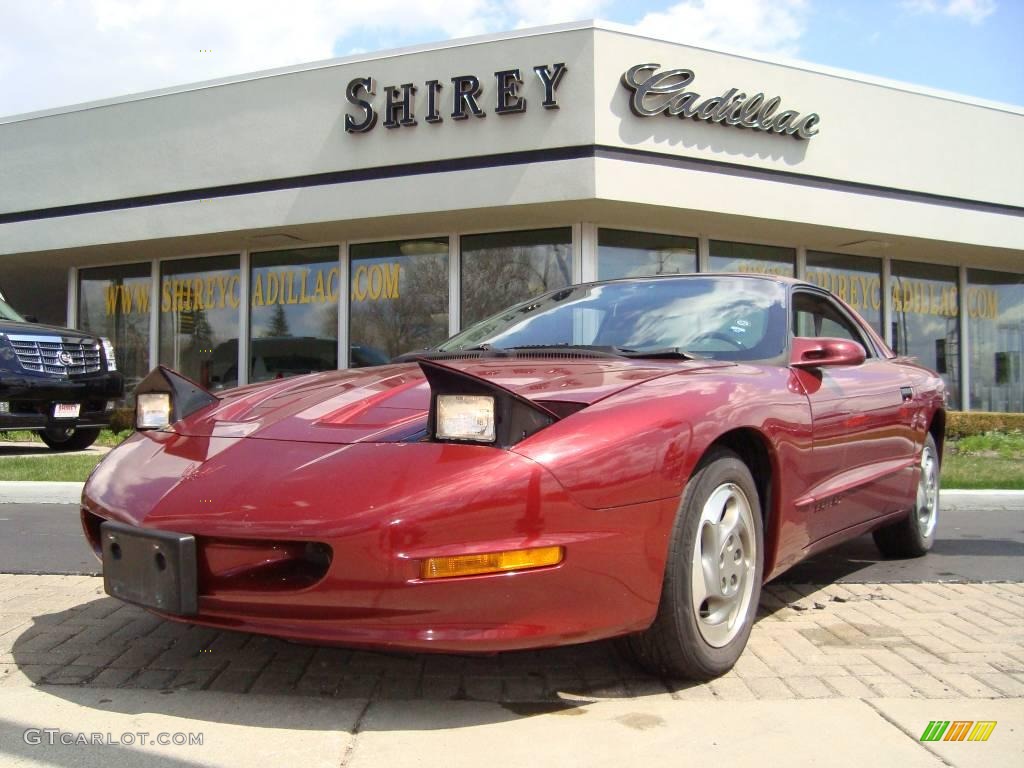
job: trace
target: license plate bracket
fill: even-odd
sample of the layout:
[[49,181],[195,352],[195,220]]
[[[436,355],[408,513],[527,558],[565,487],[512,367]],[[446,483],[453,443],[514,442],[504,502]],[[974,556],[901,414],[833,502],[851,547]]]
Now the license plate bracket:
[[113,597],[145,607],[176,615],[195,615],[198,611],[197,564],[195,536],[152,529],[144,529],[108,521],[101,524],[101,541],[105,592]]
[[55,403],[53,407],[53,417],[56,419],[71,419],[80,417],[81,407],[81,403]]

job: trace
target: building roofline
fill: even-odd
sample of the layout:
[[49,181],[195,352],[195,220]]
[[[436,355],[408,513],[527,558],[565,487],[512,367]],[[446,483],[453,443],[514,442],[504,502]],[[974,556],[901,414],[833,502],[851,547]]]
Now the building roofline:
[[766,63],[791,69],[923,96],[1024,116],[1024,107],[1004,102],[995,101],[907,82],[782,56],[752,52],[726,46],[710,47],[686,43],[646,34],[630,26],[606,21],[594,21],[589,24],[598,29],[708,52],[723,54],[755,62]]
[[592,29],[625,35],[792,69],[972,106],[1024,116],[1024,107],[980,98],[790,58],[759,54],[723,46],[715,48],[689,44],[645,34],[630,26],[601,20],[585,20],[454,39],[333,58],[184,84],[97,100],[0,117],[0,125],[21,122],[84,111],[268,78],[432,51],[485,44],[500,41]]

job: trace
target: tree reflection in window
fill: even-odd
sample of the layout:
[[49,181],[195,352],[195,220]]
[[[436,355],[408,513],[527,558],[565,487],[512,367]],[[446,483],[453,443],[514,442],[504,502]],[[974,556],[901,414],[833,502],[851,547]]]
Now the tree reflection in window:
[[396,355],[438,344],[448,336],[449,267],[447,238],[352,245],[350,252],[350,367],[384,364]]
[[525,299],[572,283],[572,228],[564,228],[464,236],[461,240],[461,281],[462,301],[461,325],[465,327]]

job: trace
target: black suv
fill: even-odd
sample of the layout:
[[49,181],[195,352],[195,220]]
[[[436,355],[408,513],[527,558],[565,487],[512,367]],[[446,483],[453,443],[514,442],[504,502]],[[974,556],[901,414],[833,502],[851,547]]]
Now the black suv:
[[90,446],[97,438],[102,428],[108,426],[115,402],[124,393],[124,379],[116,370],[113,348],[109,340],[70,329],[28,322],[0,298],[0,432],[10,430],[30,430],[39,432],[42,439],[50,448],[57,450],[79,450]]

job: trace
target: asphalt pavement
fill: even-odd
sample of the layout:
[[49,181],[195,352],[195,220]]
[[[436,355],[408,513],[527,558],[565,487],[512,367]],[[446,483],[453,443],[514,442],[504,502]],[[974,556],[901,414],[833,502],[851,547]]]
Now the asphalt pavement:
[[[886,560],[881,558],[870,536],[863,536],[801,563],[780,577],[777,582],[799,584],[1024,581],[1024,494],[946,493],[935,545],[927,557],[908,560]],[[0,572],[24,574],[73,574],[96,575],[101,572],[97,561],[82,535],[78,505],[60,504],[0,503]]]
[[903,560],[886,560],[881,557],[870,535],[859,537],[804,561],[782,575],[777,581],[812,584],[845,583],[965,582],[1004,581],[1024,581],[1024,494],[944,493],[935,543],[926,557]]

